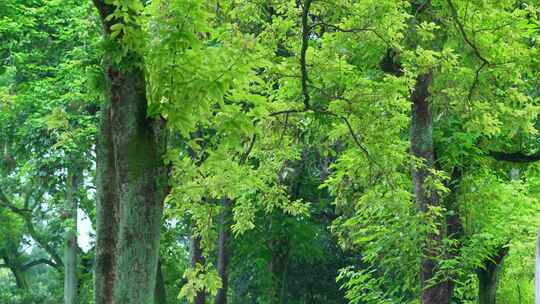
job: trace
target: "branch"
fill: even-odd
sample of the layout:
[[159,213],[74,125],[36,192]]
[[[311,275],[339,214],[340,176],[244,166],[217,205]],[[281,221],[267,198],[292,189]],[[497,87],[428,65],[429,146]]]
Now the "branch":
[[506,161],[516,163],[528,163],[533,162],[540,161],[540,153],[532,154],[526,154],[522,152],[517,152],[509,153],[494,151],[490,151],[488,155],[499,161]]
[[330,24],[323,22],[319,22],[312,25],[311,28],[312,29],[318,26],[323,26],[329,28],[331,28],[339,32],[352,33],[367,32],[371,32],[373,33],[380,39],[388,45],[391,45],[383,36],[374,29],[372,28],[354,28],[344,29],[336,25]]
[[469,92],[467,98],[469,100],[471,100],[473,94],[475,89],[479,82],[479,77],[481,70],[488,64],[485,62],[483,62],[480,67],[476,70],[474,80],[469,90]]
[[25,271],[30,268],[41,264],[46,264],[56,269],[57,269],[60,267],[52,261],[44,258],[41,259],[35,260],[26,264],[22,266],[22,271]]
[[27,216],[25,215],[32,211],[29,209],[22,209],[15,206],[8,198],[2,190],[0,187],[0,205],[1,205],[8,208],[9,209],[13,212],[23,216]]
[[287,114],[302,113],[308,111],[305,109],[290,109],[288,110],[283,110],[275,112],[269,114],[270,117],[272,117],[280,115]]
[[306,55],[308,47],[309,40],[309,36],[311,32],[311,28],[308,24],[308,15],[310,7],[312,0],[306,0],[303,7],[302,14],[302,42],[300,56],[301,78],[301,83],[303,95],[304,97],[303,102],[306,109],[310,109],[310,99],[307,82],[308,82],[308,73],[306,63]]
[[453,17],[465,41],[473,50],[475,54],[482,62],[486,64],[490,64],[490,63],[480,52],[478,48],[469,38],[465,30],[463,25],[459,20],[457,9],[456,9],[451,0],[447,0],[449,6]]
[[344,121],[347,126],[348,129],[350,134],[353,139],[353,140],[360,150],[365,154],[368,159],[372,160],[370,155],[367,149],[361,143],[358,137],[352,128],[351,124],[345,116],[341,116],[340,118]]
[[482,62],[481,66],[476,70],[475,77],[474,81],[469,90],[468,96],[468,100],[470,100],[475,89],[479,81],[479,75],[481,71],[485,66],[490,65],[490,63],[481,53],[479,49],[469,38],[465,30],[463,24],[459,20],[458,12],[456,8],[451,0],[447,0],[451,12],[454,20],[465,41],[472,49],[477,58]]
[[40,234],[36,231],[30,218],[29,217],[25,217],[24,219],[26,223],[26,226],[31,237],[47,252],[54,261],[57,266],[58,264],[57,269],[59,269],[63,264],[62,260],[60,257],[56,252]]
[[244,164],[252,150],[254,146],[256,139],[256,134],[253,134],[252,138],[250,142],[250,144],[248,148],[245,152],[241,157],[239,162],[241,165]]

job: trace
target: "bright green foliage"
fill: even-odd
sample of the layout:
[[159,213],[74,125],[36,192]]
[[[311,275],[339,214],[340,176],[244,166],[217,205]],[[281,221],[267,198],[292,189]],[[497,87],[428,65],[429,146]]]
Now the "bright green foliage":
[[[99,96],[91,87],[88,75],[95,69],[97,50],[97,27],[88,3],[79,1],[49,1],[3,1],[0,5],[0,63],[0,143],[2,156],[0,162],[0,190],[3,196],[0,202],[0,213],[12,219],[2,222],[2,252],[5,248],[3,242],[9,240],[15,246],[7,251],[19,255],[21,259],[17,267],[10,268],[12,272],[18,269],[27,280],[27,291],[14,293],[11,303],[58,303],[61,296],[62,249],[64,232],[76,229],[71,221],[66,219],[65,207],[67,171],[77,166],[80,174],[91,180],[92,153],[91,148],[95,139],[95,105]],[[90,206],[85,189],[77,190],[84,207]],[[31,267],[24,266],[40,259],[47,261],[49,265],[41,263]],[[17,240],[3,237],[15,234],[20,235]]]

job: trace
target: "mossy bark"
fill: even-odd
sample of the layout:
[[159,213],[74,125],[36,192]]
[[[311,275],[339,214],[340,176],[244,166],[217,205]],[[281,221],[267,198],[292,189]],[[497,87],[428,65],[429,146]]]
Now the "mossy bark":
[[115,288],[116,258],[117,254],[116,249],[116,244],[118,225],[118,194],[116,188],[116,175],[112,134],[111,109],[109,103],[104,103],[101,107],[100,128],[100,132],[97,143],[97,195],[96,218],[96,250],[95,283],[94,287],[95,299],[95,304],[101,304],[114,303],[113,292]]
[[[96,251],[95,300],[96,304],[144,304],[153,303],[156,284],[161,219],[166,183],[166,169],[162,160],[166,148],[164,123],[161,118],[152,118],[148,116],[144,74],[141,68],[142,60],[129,49],[128,54],[123,56],[120,64],[115,64],[111,54],[106,54],[105,67],[108,84],[108,99],[101,106],[101,121],[97,149],[97,183],[98,201],[96,211]],[[115,8],[101,0],[93,0],[103,20],[106,39],[119,48],[123,47],[121,43],[110,37],[110,26],[119,21],[107,18]]]
[[153,302],[154,296],[159,247],[159,231],[166,180],[165,168],[162,162],[162,157],[164,150],[164,129],[160,122],[147,117],[144,79],[141,71],[137,70],[125,72],[110,66],[108,72],[110,83],[110,103],[102,108],[101,142],[98,153],[98,183],[97,232],[96,303],[116,303],[145,304]]
[[[417,76],[416,83],[411,97],[412,103],[411,136],[411,154],[421,161],[421,164],[414,166],[412,174],[413,178],[414,193],[416,200],[417,208],[420,213],[427,213],[431,207],[439,206],[439,197],[436,191],[430,189],[429,185],[430,173],[435,167],[435,161],[433,141],[433,135],[432,114],[430,109],[429,100],[430,95],[429,90],[432,80],[432,73],[428,72]],[[440,256],[440,245],[442,241],[441,233],[430,232],[428,234],[421,264],[421,275],[420,275],[422,291],[421,300],[422,304],[445,304],[450,303],[451,295],[451,288],[449,282],[441,282],[433,284],[432,280],[436,277],[437,271],[437,257]]]

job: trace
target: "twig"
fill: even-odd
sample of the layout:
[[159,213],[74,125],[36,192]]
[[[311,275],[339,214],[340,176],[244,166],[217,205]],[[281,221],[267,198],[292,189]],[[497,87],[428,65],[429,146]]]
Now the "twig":
[[256,139],[256,134],[253,134],[253,135],[250,142],[248,149],[242,154],[239,161],[240,165],[243,165],[249,156],[254,146]]

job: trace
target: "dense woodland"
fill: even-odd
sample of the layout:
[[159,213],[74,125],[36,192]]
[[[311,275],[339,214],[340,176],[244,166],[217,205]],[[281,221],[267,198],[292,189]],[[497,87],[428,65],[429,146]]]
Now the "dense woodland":
[[534,304],[535,239],[540,223],[540,0],[33,0],[0,0],[0,303],[130,304],[203,303],[228,304],[308,304],[478,303]]

